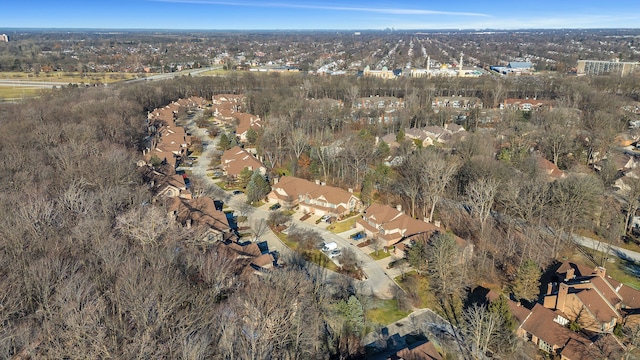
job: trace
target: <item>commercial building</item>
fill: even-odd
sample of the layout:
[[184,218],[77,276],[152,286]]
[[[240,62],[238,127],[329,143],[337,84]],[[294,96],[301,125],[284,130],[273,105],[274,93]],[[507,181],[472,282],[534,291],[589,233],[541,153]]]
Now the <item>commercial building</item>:
[[637,70],[640,62],[621,62],[617,60],[613,61],[587,60],[578,60],[577,69],[577,75],[590,75],[613,74],[621,75],[622,76],[627,75]]

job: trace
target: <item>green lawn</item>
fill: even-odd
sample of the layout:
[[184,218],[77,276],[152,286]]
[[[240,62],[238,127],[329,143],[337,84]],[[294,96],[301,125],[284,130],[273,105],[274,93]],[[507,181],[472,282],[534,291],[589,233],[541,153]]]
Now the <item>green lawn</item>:
[[346,220],[335,223],[326,228],[334,233],[341,233],[349,230],[354,228],[357,220],[361,217],[359,216],[355,216]]
[[375,260],[380,260],[390,256],[391,254],[388,252],[383,251],[385,250],[379,250],[377,256],[375,251],[369,254],[369,256]]
[[366,312],[366,318],[369,323],[385,326],[393,323],[409,315],[412,312],[399,309],[397,300],[385,300],[375,299],[373,304]]
[[37,96],[45,89],[30,88],[22,87],[19,88],[17,87],[8,87],[0,86],[0,99],[16,99],[27,98]]

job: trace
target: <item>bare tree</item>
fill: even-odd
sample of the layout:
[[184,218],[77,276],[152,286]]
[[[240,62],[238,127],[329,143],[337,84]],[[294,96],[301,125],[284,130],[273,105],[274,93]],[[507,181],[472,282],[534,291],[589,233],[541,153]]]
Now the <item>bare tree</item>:
[[630,233],[632,229],[632,219],[636,212],[640,206],[640,179],[628,177],[625,177],[625,182],[628,187],[623,189],[622,193],[626,202],[625,211],[625,228],[627,233]]
[[478,358],[483,358],[489,348],[492,341],[498,334],[503,321],[497,313],[489,311],[485,306],[474,304],[463,312],[464,324],[464,331],[466,339],[470,343],[471,351]]
[[138,207],[118,216],[116,220],[116,229],[126,237],[139,243],[144,246],[155,245],[162,241],[169,233],[169,231],[175,227],[175,221],[168,216],[158,207],[151,205],[147,205]]
[[458,163],[453,159],[446,159],[431,151],[422,151],[422,156],[420,176],[422,181],[423,191],[422,196],[425,201],[425,215],[427,216],[426,210],[430,207],[428,214],[428,221],[432,222],[436,205],[445,192],[446,187],[451,181],[455,175],[459,167]]
[[261,219],[254,221],[252,225],[252,229],[255,235],[255,239],[257,240],[261,237],[266,233],[268,229],[268,225],[266,220],[262,219]]
[[497,180],[490,178],[482,178],[470,184],[466,187],[467,198],[471,206],[471,212],[479,221],[482,233],[485,227],[486,222],[491,214],[492,209],[499,184]]

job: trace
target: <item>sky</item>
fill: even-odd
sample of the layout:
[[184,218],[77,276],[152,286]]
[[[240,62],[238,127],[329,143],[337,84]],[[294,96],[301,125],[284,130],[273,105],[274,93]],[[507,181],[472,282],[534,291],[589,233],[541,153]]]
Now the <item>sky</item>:
[[354,0],[348,1],[257,0],[17,0],[7,0],[0,8],[0,28],[52,28],[137,29],[234,30],[294,30],[301,29],[316,30],[325,29],[329,30],[406,29],[504,29],[607,28],[640,28],[640,0],[625,0],[608,3],[594,0],[481,1],[475,0],[406,1]]

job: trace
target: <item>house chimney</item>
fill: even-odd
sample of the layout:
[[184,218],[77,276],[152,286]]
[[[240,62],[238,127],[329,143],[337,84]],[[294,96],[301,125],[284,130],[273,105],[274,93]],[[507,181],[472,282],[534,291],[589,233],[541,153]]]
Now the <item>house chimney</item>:
[[575,269],[572,267],[570,267],[567,271],[564,281],[568,281],[574,278],[575,278]]
[[400,212],[402,212],[402,206],[403,205],[399,204],[397,205],[396,206],[396,210]]
[[601,278],[605,278],[606,273],[606,269],[604,267],[600,266],[599,266],[594,269],[594,274],[601,277]]
[[568,293],[568,285],[564,283],[560,283],[556,301],[556,309],[562,312],[565,312],[565,308],[566,300]]
[[550,295],[551,295],[553,291],[553,283],[551,282],[550,281],[547,285],[547,293],[545,294]]
[[320,180],[316,179],[315,182],[316,185],[320,185]]
[[434,222],[434,226],[439,227],[441,227],[441,223],[440,220],[435,220]]
[[348,188],[348,192],[351,193],[353,193],[353,188]]

